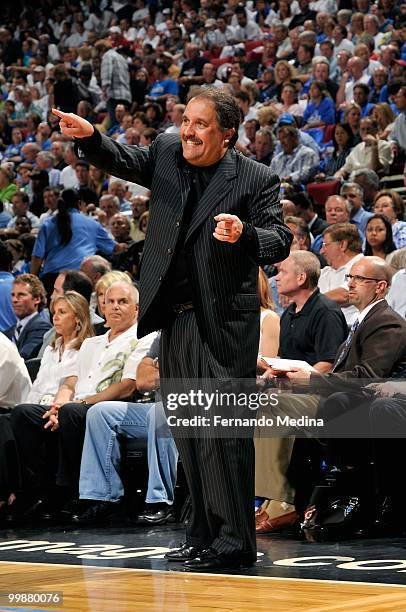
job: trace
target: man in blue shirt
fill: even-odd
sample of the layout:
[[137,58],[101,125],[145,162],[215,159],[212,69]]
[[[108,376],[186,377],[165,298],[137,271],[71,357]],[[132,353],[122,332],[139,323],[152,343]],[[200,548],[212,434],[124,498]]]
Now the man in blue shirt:
[[148,96],[146,96],[146,100],[151,99],[158,101],[164,101],[168,96],[173,95],[178,96],[178,83],[174,80],[169,78],[169,71],[167,66],[161,62],[157,62],[157,79],[151,88]]
[[3,332],[16,324],[17,319],[13,310],[11,300],[11,291],[14,279],[13,275],[11,274],[12,256],[2,241],[0,241],[0,332]]
[[363,206],[363,189],[357,183],[349,182],[345,182],[341,188],[340,195],[350,202],[352,209],[350,222],[357,226],[360,232],[365,236],[366,226],[369,219],[374,214],[371,212],[367,212]]

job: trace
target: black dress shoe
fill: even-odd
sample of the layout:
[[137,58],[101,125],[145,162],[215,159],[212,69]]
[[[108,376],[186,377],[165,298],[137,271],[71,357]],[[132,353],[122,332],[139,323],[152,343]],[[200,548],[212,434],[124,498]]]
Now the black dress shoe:
[[169,561],[178,562],[183,562],[195,559],[197,557],[203,552],[203,547],[194,546],[187,542],[184,542],[180,548],[174,549],[170,551],[165,554],[165,558]]
[[253,566],[257,559],[251,554],[238,553],[234,555],[227,555],[219,552],[212,548],[210,548],[200,553],[201,554],[194,559],[185,562],[184,567],[186,571],[193,571],[198,572],[207,571],[226,570]]
[[120,511],[120,504],[112,502],[96,501],[88,506],[87,509],[79,514],[73,514],[71,518],[71,522],[78,526],[95,525],[99,525],[103,523],[109,522],[110,519],[118,515]]
[[7,507],[7,513],[4,518],[4,523],[9,525],[20,524],[33,521],[38,521],[43,513],[50,509],[44,501],[45,500],[38,499],[34,501],[28,501],[21,497],[16,499],[14,503]]
[[149,504],[147,508],[138,517],[138,522],[142,524],[160,525],[175,522],[175,518],[173,506],[165,503],[163,504]]

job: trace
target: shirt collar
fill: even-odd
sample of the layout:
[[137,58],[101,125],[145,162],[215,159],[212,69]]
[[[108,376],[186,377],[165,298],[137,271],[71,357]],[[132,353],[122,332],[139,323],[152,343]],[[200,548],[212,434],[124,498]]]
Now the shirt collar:
[[30,320],[36,316],[37,316],[38,312],[35,312],[30,315],[27,316],[22,319],[19,319],[17,325],[20,325],[21,327],[20,334],[22,330],[22,329],[27,325]]
[[320,292],[319,288],[316,288],[310,295],[300,311],[298,312],[295,311],[296,307],[296,303],[294,302],[289,306],[289,310],[290,314],[294,316],[298,316],[302,315],[306,316],[313,306],[314,301],[317,299]]
[[385,300],[382,298],[372,303],[367,306],[359,313],[358,318],[359,323],[360,323],[364,320],[367,315],[375,306],[377,304]]

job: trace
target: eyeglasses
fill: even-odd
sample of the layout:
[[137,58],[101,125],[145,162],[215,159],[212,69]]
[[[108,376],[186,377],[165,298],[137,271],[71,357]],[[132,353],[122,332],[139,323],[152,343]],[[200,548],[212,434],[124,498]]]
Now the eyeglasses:
[[322,247],[324,248],[329,246],[333,244],[339,242],[337,241],[332,241],[328,243],[324,242],[322,242]]
[[366,281],[380,282],[382,281],[387,282],[383,279],[379,279],[361,276],[360,275],[356,275],[346,274],[345,279],[347,282],[352,281],[356,284],[361,284]]

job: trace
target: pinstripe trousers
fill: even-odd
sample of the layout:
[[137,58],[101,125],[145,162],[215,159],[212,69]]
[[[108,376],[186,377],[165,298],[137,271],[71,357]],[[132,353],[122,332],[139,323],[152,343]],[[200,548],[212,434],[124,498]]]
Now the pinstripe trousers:
[[[255,522],[253,509],[254,497],[254,447],[252,438],[225,437],[212,437],[210,428],[188,428],[188,435],[177,435],[173,428],[173,433],[183,466],[191,497],[192,510],[190,519],[187,525],[187,541],[191,544],[207,548],[211,546],[219,552],[228,555],[241,555],[256,558]],[[188,378],[191,382],[197,379],[214,379],[211,388],[215,389],[216,383],[208,363],[206,349],[199,333],[194,312],[192,309],[177,316],[170,328],[162,331],[160,347],[160,371],[161,389],[164,403],[168,392],[176,387],[170,383],[174,379],[182,379],[183,390],[187,392]],[[193,413],[187,406],[176,411],[176,416],[188,417]],[[205,411],[201,408],[200,415]]]

